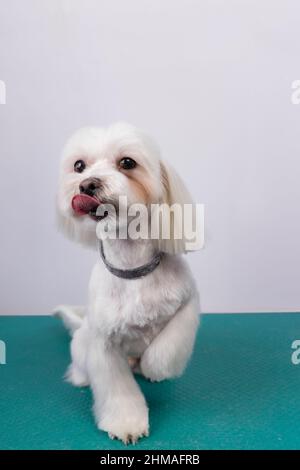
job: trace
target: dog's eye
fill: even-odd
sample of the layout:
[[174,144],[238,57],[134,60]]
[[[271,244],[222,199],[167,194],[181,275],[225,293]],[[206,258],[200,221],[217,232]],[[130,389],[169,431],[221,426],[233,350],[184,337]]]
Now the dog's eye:
[[82,173],[86,167],[86,165],[84,161],[82,160],[77,160],[74,165],[74,171],[80,173]]
[[128,157],[125,157],[121,159],[119,163],[120,167],[126,170],[129,170],[135,168],[137,164],[136,163],[134,160]]

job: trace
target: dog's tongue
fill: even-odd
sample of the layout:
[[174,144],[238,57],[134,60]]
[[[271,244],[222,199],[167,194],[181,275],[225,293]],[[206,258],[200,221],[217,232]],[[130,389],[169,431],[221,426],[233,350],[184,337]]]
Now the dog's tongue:
[[97,199],[85,194],[81,194],[79,195],[75,195],[72,200],[72,207],[74,211],[77,215],[85,215],[89,213],[93,210],[96,210],[100,203]]

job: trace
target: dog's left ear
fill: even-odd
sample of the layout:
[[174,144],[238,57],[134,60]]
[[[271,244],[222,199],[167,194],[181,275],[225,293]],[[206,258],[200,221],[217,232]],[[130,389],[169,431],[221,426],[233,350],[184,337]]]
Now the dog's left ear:
[[188,212],[187,204],[193,215],[195,206],[190,194],[182,180],[173,168],[168,164],[162,161],[160,164],[161,177],[163,189],[162,204],[168,206],[171,210],[173,205],[174,210],[168,211],[162,211],[163,216],[161,222],[167,218],[169,218],[170,234],[170,238],[165,238],[160,227],[158,245],[160,251],[171,254],[176,254],[185,253],[191,250],[187,247],[190,241],[191,240],[186,238],[187,230],[186,224],[190,224],[189,230],[193,224],[193,220],[187,221],[187,217],[183,215],[187,209]]

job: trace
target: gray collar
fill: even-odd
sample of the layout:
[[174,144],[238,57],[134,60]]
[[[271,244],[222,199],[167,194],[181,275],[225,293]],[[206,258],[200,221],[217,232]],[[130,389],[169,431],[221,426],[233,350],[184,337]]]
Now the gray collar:
[[107,261],[104,253],[103,244],[100,239],[99,245],[101,257],[107,269],[114,275],[121,278],[126,279],[137,279],[153,272],[160,263],[163,256],[163,252],[156,253],[150,262],[141,266],[131,269],[120,269],[115,267]]

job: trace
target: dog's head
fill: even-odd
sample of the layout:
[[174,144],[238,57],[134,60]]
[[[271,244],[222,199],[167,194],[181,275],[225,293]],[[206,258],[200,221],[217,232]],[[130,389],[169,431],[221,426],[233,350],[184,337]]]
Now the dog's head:
[[[60,173],[59,188],[57,202],[59,223],[65,233],[72,238],[87,245],[96,245],[96,223],[110,225],[112,215],[104,210],[99,216],[99,206],[113,205],[116,209],[116,213],[120,212],[119,201],[119,196],[126,196],[128,206],[138,203],[143,204],[148,208],[153,204],[165,203],[170,206],[175,203],[183,205],[192,202],[188,192],[177,174],[166,163],[161,161],[159,150],[153,141],[145,134],[129,124],[118,123],[106,128],[89,127],[78,130],[69,140],[64,149]],[[179,253],[185,251],[184,240],[174,240],[171,229],[171,239],[159,239],[157,243],[160,250],[169,253]]]

